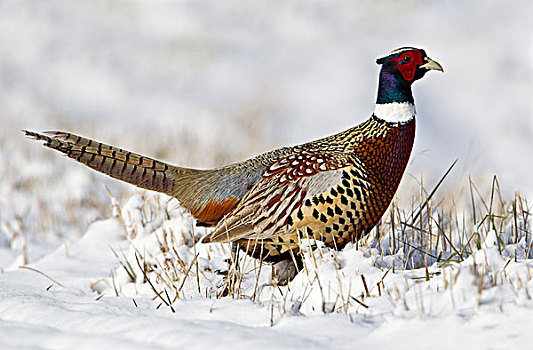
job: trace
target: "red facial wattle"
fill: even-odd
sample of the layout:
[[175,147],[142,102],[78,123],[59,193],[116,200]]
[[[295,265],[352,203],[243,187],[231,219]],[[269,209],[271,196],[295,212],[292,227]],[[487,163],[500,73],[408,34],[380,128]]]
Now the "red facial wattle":
[[402,52],[397,58],[392,58],[396,63],[399,70],[403,77],[408,81],[413,81],[414,77],[417,67],[424,64],[422,57],[422,53],[417,50],[413,50],[409,51]]

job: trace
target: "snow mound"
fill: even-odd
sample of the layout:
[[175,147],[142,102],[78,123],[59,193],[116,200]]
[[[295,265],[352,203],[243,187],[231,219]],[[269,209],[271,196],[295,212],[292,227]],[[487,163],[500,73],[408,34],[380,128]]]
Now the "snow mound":
[[[230,245],[194,243],[207,231],[195,229],[192,218],[181,209],[169,211],[168,207],[177,206],[173,200],[151,206],[139,195],[131,198],[122,209],[119,217],[129,238],[130,246],[128,250],[117,255],[121,265],[113,274],[113,281],[108,280],[96,290],[107,295],[134,296],[152,294],[158,306],[166,306],[173,310],[175,302],[200,298],[219,300],[227,275],[237,268],[237,280],[230,294],[235,299],[251,300],[270,311],[270,323],[277,324],[292,315],[316,316],[332,313],[345,316],[348,320],[374,320],[379,323],[391,318],[412,319],[424,319],[458,317],[469,319],[480,312],[501,312],[511,305],[531,305],[532,267],[532,240],[530,235],[514,235],[513,226],[531,227],[531,220],[517,222],[509,221],[501,233],[478,225],[479,249],[460,241],[459,232],[451,233],[456,246],[449,244],[446,253],[437,252],[438,243],[431,250],[408,243],[393,249],[390,235],[359,245],[350,244],[340,252],[325,247],[319,242],[302,240],[304,267],[288,285],[278,285],[273,267],[240,253],[238,264],[233,264]],[[414,228],[407,228],[403,235],[410,236],[409,242],[424,242],[423,234]],[[158,212],[167,213],[167,219],[162,219]],[[422,215],[427,221],[428,211]]]

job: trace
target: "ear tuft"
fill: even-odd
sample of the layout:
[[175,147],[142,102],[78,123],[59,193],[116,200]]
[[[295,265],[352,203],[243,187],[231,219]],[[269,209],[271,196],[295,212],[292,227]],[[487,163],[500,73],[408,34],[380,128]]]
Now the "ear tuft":
[[377,58],[376,63],[381,65],[382,64],[386,62],[387,57],[383,57],[378,59]]

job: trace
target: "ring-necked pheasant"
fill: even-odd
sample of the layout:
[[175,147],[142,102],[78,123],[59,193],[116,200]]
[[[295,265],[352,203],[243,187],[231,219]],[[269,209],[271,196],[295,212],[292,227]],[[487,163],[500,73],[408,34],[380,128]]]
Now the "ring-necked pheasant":
[[341,249],[349,242],[359,239],[375,226],[391,202],[407,164],[413,144],[415,132],[415,110],[411,87],[412,83],[421,78],[430,70],[444,71],[438,63],[430,59],[422,49],[406,47],[394,51],[375,62],[381,65],[377,101],[372,116],[363,123],[341,133],[306,144],[274,150],[243,162],[210,170],[199,170],[175,166],[65,132],[46,132],[41,134],[25,130],[28,137],[44,141],[44,145],[57,150],[98,171],[146,189],[162,192],[175,197],[197,220],[200,225],[215,226],[214,230],[203,238],[203,242],[236,242],[251,255],[273,262],[295,259],[299,238],[311,238],[323,241],[330,247]]

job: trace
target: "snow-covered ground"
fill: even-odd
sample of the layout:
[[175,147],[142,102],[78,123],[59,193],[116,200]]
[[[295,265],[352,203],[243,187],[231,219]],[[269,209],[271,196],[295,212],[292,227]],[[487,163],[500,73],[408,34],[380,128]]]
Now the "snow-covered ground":
[[[161,221],[147,202],[155,199],[135,195],[119,210],[121,219],[109,219],[93,223],[81,240],[62,246],[30,266],[34,271],[10,266],[0,277],[0,336],[3,348],[90,349],[97,347],[120,349],[209,349],[268,349],[350,349],[362,347],[404,349],[427,347],[438,349],[460,348],[477,349],[529,349],[533,307],[533,266],[531,236],[515,240],[508,226],[499,237],[506,248],[500,251],[496,233],[484,232],[481,246],[462,262],[430,263],[428,268],[422,267],[427,255],[399,249],[395,254],[386,238],[372,248],[348,247],[339,253],[323,248],[306,253],[306,268],[287,286],[271,287],[268,265],[263,267],[258,277],[257,260],[241,259],[241,298],[215,298],[223,277],[216,272],[225,269],[227,254],[220,245],[191,245],[193,230],[188,216],[178,209],[174,201],[158,204],[169,207],[170,217]],[[159,299],[145,280],[146,276],[160,295]]]
[[[24,139],[19,129],[64,129],[181,165],[208,167],[236,161],[281,145],[295,144],[337,132],[364,120],[372,111],[377,79],[376,58],[401,45],[421,46],[445,67],[445,74],[429,74],[415,86],[418,117],[415,151],[397,200],[409,204],[420,177],[429,189],[456,157],[460,161],[436,197],[463,206],[469,175],[485,197],[495,174],[505,200],[512,200],[515,189],[533,201],[533,98],[533,7],[529,1],[239,1],[57,1],[0,0],[0,316],[0,348],[7,348],[241,348],[350,348],[368,346],[376,348],[451,348],[528,348],[528,331],[533,320],[530,241],[517,242],[507,233],[507,250],[496,249],[489,229],[484,231],[482,243],[465,261],[442,266],[430,260],[428,274],[419,266],[396,267],[383,278],[381,297],[377,285],[394,261],[405,261],[405,257],[371,244],[361,249],[347,248],[333,259],[333,252],[325,250],[318,260],[318,279],[323,285],[323,294],[309,275],[301,273],[291,285],[272,291],[267,286],[253,302],[249,296],[255,292],[254,273],[245,276],[242,299],[204,297],[218,289],[226,252],[221,247],[195,247],[185,239],[178,253],[188,265],[197,252],[201,278],[187,279],[172,310],[156,299],[148,283],[132,283],[118,261],[135,263],[134,244],[144,258],[159,258],[151,229],[133,240],[114,217],[104,183],[129,211],[139,199],[133,189],[99,175]],[[190,224],[174,205],[171,218],[162,224],[191,237]],[[361,275],[365,275],[370,291],[362,306],[353,300],[341,308],[343,299],[358,298],[364,290]],[[22,268],[24,264],[48,275]]]

